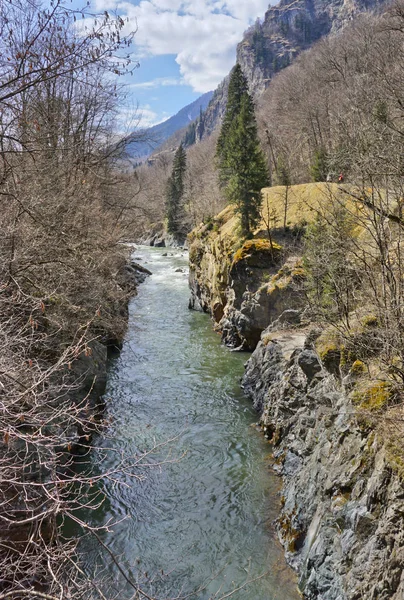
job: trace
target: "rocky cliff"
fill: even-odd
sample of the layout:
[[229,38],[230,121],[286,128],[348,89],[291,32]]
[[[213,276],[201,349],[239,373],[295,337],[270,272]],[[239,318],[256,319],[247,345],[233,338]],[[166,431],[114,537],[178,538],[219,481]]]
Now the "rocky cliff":
[[[210,313],[225,343],[235,349],[255,349],[246,366],[243,385],[260,416],[260,423],[273,448],[274,467],[283,478],[282,508],[277,527],[289,562],[298,573],[303,597],[309,600],[401,600],[404,596],[404,458],[399,430],[396,426],[402,419],[402,405],[392,398],[388,381],[373,373],[345,347],[335,343],[335,330],[318,330],[310,323],[303,286],[306,273],[301,261],[302,247],[301,230],[332,197],[340,204],[344,188],[331,184],[309,184],[289,188],[286,202],[286,189],[281,187],[264,190],[263,219],[253,238],[241,245],[238,240],[236,220],[230,207],[212,221],[201,226],[191,235],[190,262],[191,308],[198,308]],[[363,347],[370,348],[375,334],[370,317],[358,324],[357,335]]]
[[[402,483],[384,442],[387,431],[377,422],[381,415],[374,414],[364,401],[358,407],[353,389],[363,373],[355,362],[342,378],[327,370],[315,350],[315,340],[320,332],[299,330],[277,330],[272,327],[263,333],[261,341],[247,364],[243,385],[261,416],[261,424],[274,449],[275,468],[283,477],[282,510],[278,523],[278,531],[289,562],[299,573],[300,587],[306,599],[321,600],[388,599],[401,600],[404,596],[404,496]],[[373,384],[375,393],[381,393],[378,384]]]
[[291,63],[298,54],[311,46],[322,37],[340,30],[358,15],[366,11],[378,9],[385,0],[281,0],[278,5],[269,8],[262,22],[258,20],[255,25],[247,31],[237,50],[237,61],[242,67],[244,72],[248,79],[252,93],[257,97],[265,90],[274,74]]
[[[258,19],[254,25],[247,30],[237,49],[237,60],[249,82],[250,92],[257,99],[267,87],[275,74],[290,64],[304,50],[310,47],[322,37],[340,30],[360,14],[367,11],[380,10],[388,0],[282,0],[275,6],[270,6],[262,21]],[[226,107],[228,79],[227,77],[217,89],[202,117],[197,134],[197,142],[212,132],[221,121]]]
[[190,251],[190,285],[191,291],[190,308],[202,310],[212,315],[217,330],[221,332],[224,343],[233,349],[244,350],[254,350],[264,329],[276,319],[286,322],[299,322],[304,302],[301,285],[305,277],[301,262],[301,235],[303,226],[315,216],[317,207],[328,200],[331,193],[338,199],[340,193],[334,184],[305,184],[286,188],[282,186],[267,188],[264,192],[261,223],[252,239],[240,244],[236,220],[232,207],[228,207],[212,221],[197,228],[189,235]]

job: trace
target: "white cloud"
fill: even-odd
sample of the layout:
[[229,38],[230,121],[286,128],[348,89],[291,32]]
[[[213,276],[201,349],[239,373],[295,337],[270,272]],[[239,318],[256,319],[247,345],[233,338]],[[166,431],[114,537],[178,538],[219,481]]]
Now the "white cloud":
[[151,127],[160,123],[167,119],[169,115],[165,113],[161,114],[157,114],[151,107],[149,104],[132,107],[121,108],[117,119],[118,125],[117,129],[122,133],[132,131],[135,129],[145,129]]
[[176,78],[157,78],[153,80],[142,82],[130,84],[127,86],[132,89],[155,89],[161,87],[174,86],[183,85],[184,83],[180,78]]
[[168,117],[159,115],[154,111],[153,111],[149,105],[145,105],[139,107],[138,111],[139,121],[138,127],[141,129],[151,127],[165,120]]
[[118,0],[94,0],[93,4],[96,11],[99,11],[112,10],[116,9],[118,2]]
[[136,28],[135,42],[139,56],[156,56],[168,54],[175,55],[184,83],[191,85],[196,92],[205,92],[214,88],[230,70],[234,63],[236,46],[241,39],[244,31],[257,17],[262,17],[268,7],[268,0],[145,0],[136,5],[128,1],[120,2],[116,0],[96,0],[99,4],[116,3],[118,11],[129,18],[128,30]]

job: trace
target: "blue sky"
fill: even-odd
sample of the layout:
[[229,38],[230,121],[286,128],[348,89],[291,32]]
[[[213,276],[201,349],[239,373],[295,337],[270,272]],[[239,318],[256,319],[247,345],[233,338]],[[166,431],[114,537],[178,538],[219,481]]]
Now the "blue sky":
[[268,0],[91,0],[94,8],[100,11],[116,11],[128,20],[127,31],[137,29],[134,41],[134,56],[140,61],[140,66],[128,80],[130,99],[126,114],[130,115],[137,107],[141,114],[141,126],[149,126],[166,119],[207,91],[214,89],[227,74],[235,62],[236,45],[242,39],[243,33],[258,17],[263,18],[269,4]]

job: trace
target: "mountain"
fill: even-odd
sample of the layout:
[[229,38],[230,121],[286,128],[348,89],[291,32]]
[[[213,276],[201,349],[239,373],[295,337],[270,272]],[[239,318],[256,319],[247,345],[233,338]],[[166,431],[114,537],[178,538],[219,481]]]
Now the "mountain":
[[200,116],[201,111],[205,110],[213,95],[213,92],[207,92],[192,103],[182,109],[175,115],[163,122],[159,124],[139,132],[144,141],[135,142],[127,146],[127,153],[135,160],[141,161],[148,157],[152,152],[177,131],[185,127]]
[[[254,25],[247,30],[237,49],[237,59],[249,83],[250,91],[256,100],[265,91],[274,75],[287,66],[304,50],[308,49],[321,38],[331,33],[336,33],[361,13],[368,11],[375,11],[387,4],[389,0],[282,0],[275,6],[270,6],[261,22],[258,18]],[[227,98],[228,76],[216,90],[197,127],[196,141],[198,141],[209,135],[221,121],[226,107]]]
[[250,90],[255,97],[259,96],[268,86],[271,79],[279,71],[290,64],[299,53],[310,47],[321,38],[331,33],[335,33],[339,31],[359,14],[368,11],[373,11],[386,4],[385,0],[281,0],[278,5],[269,7],[262,23],[258,20],[245,34],[243,41],[237,47],[237,61],[241,66],[249,82]]

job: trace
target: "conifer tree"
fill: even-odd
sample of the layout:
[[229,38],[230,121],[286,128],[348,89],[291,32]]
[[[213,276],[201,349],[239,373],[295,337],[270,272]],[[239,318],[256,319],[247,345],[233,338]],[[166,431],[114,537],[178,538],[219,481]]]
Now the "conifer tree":
[[217,163],[219,171],[219,179],[229,202],[233,203],[240,219],[241,233],[243,237],[250,237],[252,230],[260,221],[260,210],[262,202],[261,189],[270,183],[266,162],[259,143],[253,103],[247,89],[247,82],[238,64],[233,70],[229,86],[229,92],[227,108],[217,146]]
[[184,179],[186,168],[186,153],[181,143],[176,152],[174,159],[172,173],[168,180],[166,194],[166,207],[167,231],[177,237],[183,234],[185,216],[183,200],[184,192]]
[[224,186],[228,183],[228,169],[226,165],[228,149],[229,134],[234,124],[235,119],[239,115],[241,107],[241,101],[244,93],[248,93],[248,83],[238,63],[233,69],[230,76],[228,91],[228,98],[224,117],[220,133],[218,138],[216,154],[217,164],[219,171],[219,180],[221,185]]
[[327,177],[328,168],[328,159],[326,150],[321,147],[316,150],[314,154],[314,158],[313,162],[311,166],[311,172],[312,178],[314,182],[319,182],[326,181]]

